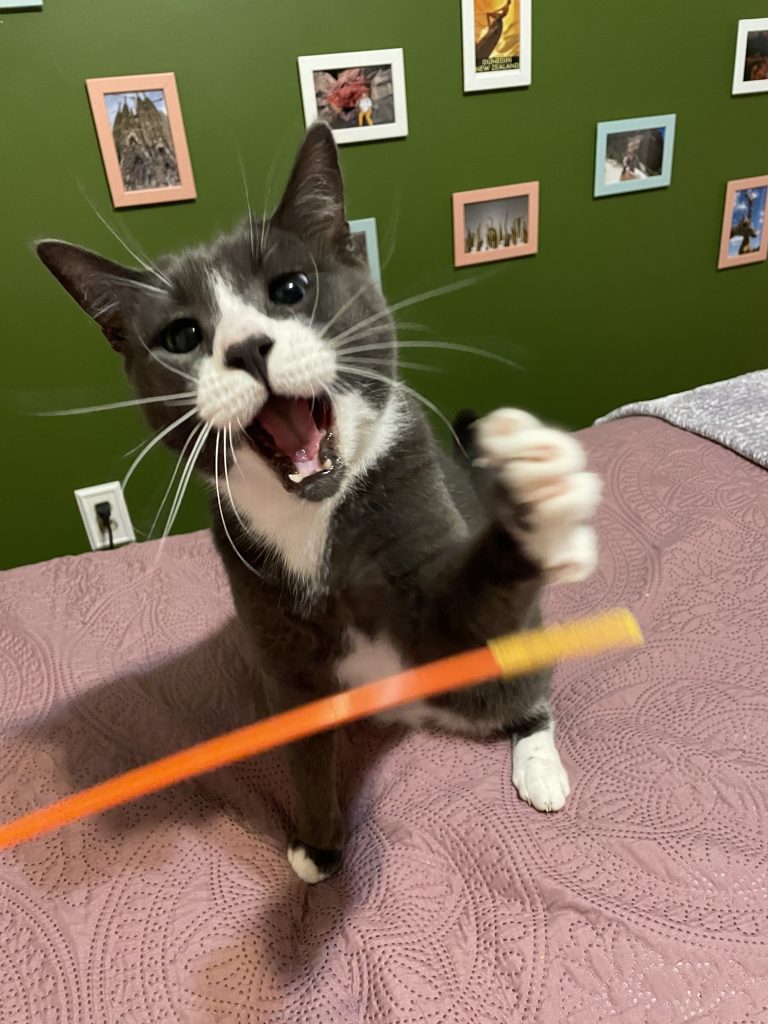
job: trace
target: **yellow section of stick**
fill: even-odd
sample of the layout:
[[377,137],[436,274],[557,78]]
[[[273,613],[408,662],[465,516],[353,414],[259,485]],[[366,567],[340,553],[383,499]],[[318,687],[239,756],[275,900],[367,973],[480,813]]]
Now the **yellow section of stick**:
[[588,619],[549,627],[545,630],[519,634],[511,634],[489,641],[487,645],[504,676],[515,676],[550,666],[567,659],[584,658],[613,649],[641,646],[644,641],[642,632],[636,619],[629,610],[619,608]]

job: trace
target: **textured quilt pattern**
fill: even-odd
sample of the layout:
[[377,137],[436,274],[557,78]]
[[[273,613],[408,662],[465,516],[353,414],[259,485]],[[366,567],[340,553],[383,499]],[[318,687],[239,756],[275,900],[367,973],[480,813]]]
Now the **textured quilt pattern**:
[[[599,516],[602,562],[593,580],[550,593],[546,617],[560,619],[622,604],[634,609],[648,637],[645,649],[560,667],[555,675],[560,747],[574,790],[564,811],[547,817],[522,804],[512,788],[509,746],[360,725],[346,738],[341,771],[351,836],[345,868],[337,878],[310,889],[293,877],[283,854],[291,791],[278,752],[0,854],[0,1020],[5,1024],[554,1024],[678,1024],[764,1024],[768,1019],[768,477],[763,470],[710,442],[654,419],[623,419],[585,432],[593,467],[604,475],[607,494]],[[242,676],[227,587],[206,532],[169,540],[157,565],[154,544],[57,560],[0,575],[0,812],[4,819],[259,714],[258,699]]]

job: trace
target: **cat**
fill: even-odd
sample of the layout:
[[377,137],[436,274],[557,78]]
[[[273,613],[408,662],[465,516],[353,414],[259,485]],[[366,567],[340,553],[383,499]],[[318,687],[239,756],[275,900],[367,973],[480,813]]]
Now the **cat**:
[[[337,150],[330,129],[318,122],[305,135],[283,196],[271,218],[253,218],[207,246],[168,256],[142,269],[127,268],[72,244],[47,239],[36,245],[42,262],[95,321],[124,361],[125,373],[143,404],[145,416],[169,447],[189,458],[211,487],[212,536],[228,574],[235,606],[252,642],[253,686],[261,686],[273,713],[326,694],[484,643],[487,638],[540,623],[539,598],[544,584],[583,580],[596,565],[596,537],[590,524],[601,488],[576,438],[543,425],[529,413],[504,407],[478,419],[464,415],[461,427],[466,454],[448,455],[436,441],[419,405],[398,377],[395,321],[349,233]],[[521,798],[543,811],[562,809],[570,790],[555,744],[547,673],[542,672],[511,682],[495,681],[402,708],[389,717],[416,727],[433,726],[475,736],[507,735],[513,744],[513,781]],[[345,829],[336,789],[336,734],[327,732],[286,748],[295,794],[288,858],[296,874],[308,884],[327,878],[341,865]],[[190,408],[181,416],[178,402],[161,398],[191,386]]]

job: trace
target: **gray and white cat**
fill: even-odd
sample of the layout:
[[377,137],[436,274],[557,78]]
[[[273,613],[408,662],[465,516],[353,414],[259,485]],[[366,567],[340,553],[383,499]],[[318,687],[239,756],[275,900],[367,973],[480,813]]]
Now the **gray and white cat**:
[[[190,390],[190,408],[181,416],[177,400],[148,402],[144,413],[169,447],[186,455],[212,486],[213,531],[239,614],[252,640],[253,687],[262,687],[273,713],[413,665],[479,645],[490,637],[538,623],[540,590],[547,583],[581,580],[592,572],[597,556],[591,521],[601,488],[576,440],[515,409],[500,409],[466,428],[472,463],[443,454],[424,416],[398,378],[394,320],[350,238],[336,148],[328,128],[315,124],[305,137],[284,195],[271,219],[247,221],[211,245],[168,256],[149,269],[129,269],[62,241],[39,242],[39,257],[93,319],[123,358],[127,377],[142,400]],[[479,736],[507,734],[513,743],[513,781],[521,797],[540,810],[560,810],[570,790],[554,741],[547,672],[510,682],[495,681],[404,708],[390,716],[414,726],[432,725]],[[295,788],[294,824],[287,857],[305,882],[319,882],[339,867],[345,830],[336,788],[336,735],[330,732],[296,744],[286,751]]]

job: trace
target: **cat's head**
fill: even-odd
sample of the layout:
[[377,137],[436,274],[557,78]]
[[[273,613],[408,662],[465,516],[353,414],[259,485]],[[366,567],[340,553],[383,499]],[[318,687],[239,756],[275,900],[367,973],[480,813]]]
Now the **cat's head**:
[[251,215],[239,228],[211,244],[164,257],[139,269],[129,269],[76,246],[57,241],[40,241],[36,250],[46,266],[93,319],[124,360],[126,373],[140,399],[185,395],[144,404],[145,415],[169,447],[197,457],[196,464],[206,475],[220,477],[235,456],[240,470],[271,488],[277,484],[298,497],[318,501],[330,496],[375,459],[390,402],[395,364],[394,329],[387,308],[352,240],[346,218],[342,178],[330,129],[319,123],[308,130],[281,201],[270,218],[260,221]]

